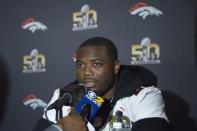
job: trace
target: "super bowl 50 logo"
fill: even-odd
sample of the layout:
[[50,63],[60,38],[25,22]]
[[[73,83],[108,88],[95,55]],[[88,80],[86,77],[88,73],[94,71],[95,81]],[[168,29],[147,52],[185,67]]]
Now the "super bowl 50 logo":
[[38,49],[33,49],[30,53],[29,55],[24,55],[23,58],[23,73],[28,73],[41,72],[45,72],[46,70],[45,68],[46,64],[45,57],[44,55],[39,53]]
[[72,30],[75,31],[77,31],[89,29],[93,29],[98,27],[97,22],[97,14],[95,10],[91,9],[90,9],[89,5],[86,4],[82,6],[80,11],[76,12],[73,13],[73,26]]
[[142,40],[140,44],[133,44],[131,47],[131,55],[132,53],[131,57],[132,61],[131,59],[131,64],[135,65],[136,64],[156,64],[160,63],[160,48],[158,44],[156,43],[152,43],[150,39],[150,38],[147,37],[143,39]]

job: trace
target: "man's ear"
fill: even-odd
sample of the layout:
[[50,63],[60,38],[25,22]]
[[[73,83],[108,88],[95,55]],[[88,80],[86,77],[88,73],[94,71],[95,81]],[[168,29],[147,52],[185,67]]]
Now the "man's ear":
[[116,76],[119,72],[120,68],[120,64],[119,60],[116,60],[114,64],[115,64],[115,69],[114,72]]

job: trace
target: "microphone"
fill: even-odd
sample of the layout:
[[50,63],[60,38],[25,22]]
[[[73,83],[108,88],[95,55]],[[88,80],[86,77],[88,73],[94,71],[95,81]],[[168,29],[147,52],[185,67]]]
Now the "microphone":
[[63,105],[67,106],[71,104],[72,102],[72,96],[71,92],[65,92],[62,97],[61,97],[58,99],[53,103],[47,107],[47,110],[56,109],[57,110],[61,109]]
[[91,107],[91,105],[90,104],[86,104],[83,108],[81,112],[80,111],[80,115],[84,118],[88,120],[90,119]]
[[53,109],[57,110],[56,111],[56,120],[59,120],[63,115],[62,108],[64,105],[67,106],[72,106],[77,104],[80,99],[84,94],[84,87],[79,84],[78,80],[76,80],[72,82],[65,86],[61,88],[60,87],[59,97],[55,102],[48,106],[46,110],[45,111],[45,115],[48,120],[49,120],[47,116],[47,111]]
[[115,116],[117,122],[121,122],[122,120],[123,112],[121,111],[116,111]]
[[87,117],[85,118],[89,121],[95,116],[97,112],[104,102],[104,99],[102,97],[98,96],[97,95],[95,92],[89,90],[89,91],[86,92],[85,96],[83,96],[79,102],[75,107],[75,110],[80,113],[80,115],[83,117]]
[[118,109],[115,113],[114,117],[113,115],[109,123],[110,127],[113,127],[113,123],[119,122],[122,123],[122,127],[125,128],[131,128],[131,122],[129,118],[123,115],[123,112],[119,110]]

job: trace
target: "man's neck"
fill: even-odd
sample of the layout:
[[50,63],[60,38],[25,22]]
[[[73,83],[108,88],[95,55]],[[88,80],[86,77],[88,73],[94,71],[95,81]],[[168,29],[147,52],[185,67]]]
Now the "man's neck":
[[106,93],[102,96],[102,97],[106,99],[110,99],[114,97],[114,95],[117,83],[117,81],[116,79],[114,84],[113,84],[111,89]]
[[115,90],[115,86],[109,90],[104,96],[103,94],[103,98],[108,99],[114,98],[113,97]]

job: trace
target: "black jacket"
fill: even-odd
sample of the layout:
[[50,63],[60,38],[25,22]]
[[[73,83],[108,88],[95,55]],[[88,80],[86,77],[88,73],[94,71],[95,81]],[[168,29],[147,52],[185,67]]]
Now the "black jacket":
[[[135,91],[142,86],[147,87],[154,85],[153,86],[157,87],[157,77],[154,75],[155,74],[146,68],[140,66],[122,65],[121,66],[119,74],[118,81],[114,96],[114,100],[116,101],[121,98],[129,96],[137,92]],[[145,118],[147,119],[142,119],[134,123],[133,124],[132,131],[170,131],[168,122],[164,119],[160,118]],[[69,91],[73,93],[73,101],[76,102],[80,100],[84,93],[84,88],[80,86],[76,85],[78,84],[77,80],[73,82],[62,88],[61,87],[60,93],[60,97],[65,91]],[[42,131],[47,127],[53,123],[45,119],[41,118],[37,123],[33,130],[31,131]],[[77,103],[73,103],[74,105]]]

